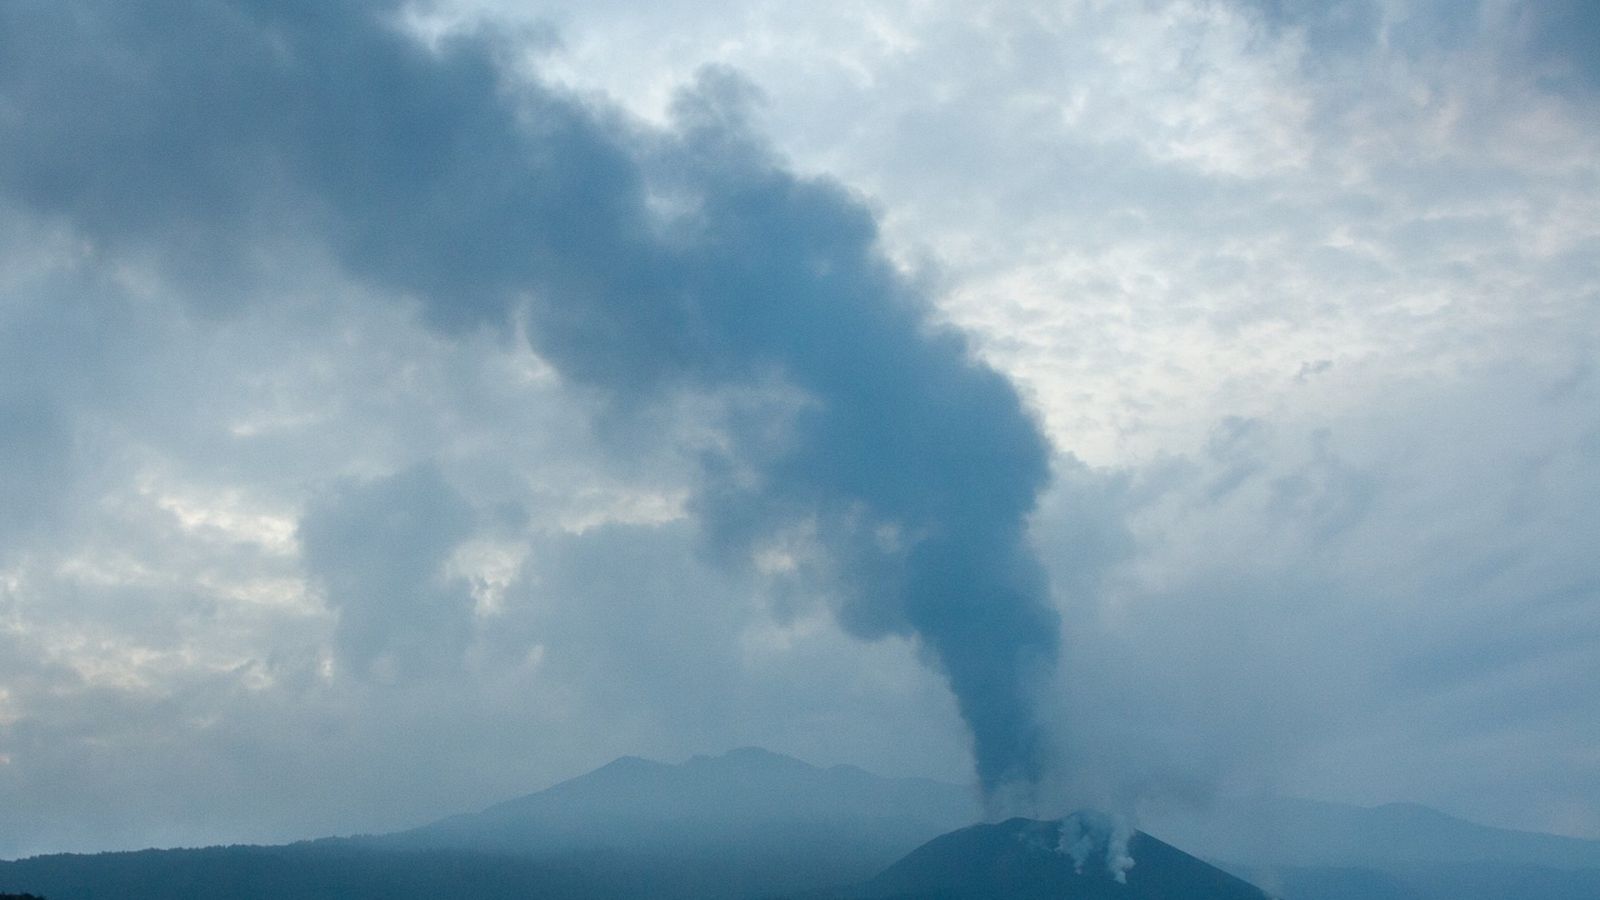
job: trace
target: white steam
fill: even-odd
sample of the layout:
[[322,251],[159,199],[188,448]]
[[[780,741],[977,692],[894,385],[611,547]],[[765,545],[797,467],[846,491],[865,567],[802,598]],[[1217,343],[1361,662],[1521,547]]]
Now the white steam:
[[1057,851],[1072,858],[1077,874],[1083,874],[1086,864],[1095,857],[1102,856],[1107,871],[1116,882],[1126,884],[1127,871],[1136,864],[1129,851],[1129,845],[1134,832],[1131,822],[1126,817],[1091,811],[1078,811],[1061,820]]

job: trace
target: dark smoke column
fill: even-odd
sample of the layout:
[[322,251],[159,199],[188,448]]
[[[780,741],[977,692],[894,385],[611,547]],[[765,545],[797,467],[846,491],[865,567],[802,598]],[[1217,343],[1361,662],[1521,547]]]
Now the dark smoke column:
[[730,458],[709,460],[696,505],[716,546],[737,556],[797,522],[811,522],[832,563],[841,623],[859,637],[911,634],[938,660],[972,732],[978,773],[985,791],[1039,782],[1050,756],[1036,711],[1036,690],[1057,662],[1059,625],[1040,566],[1027,543],[1026,521],[1048,479],[1048,445],[1008,380],[973,357],[965,337],[930,320],[930,304],[881,256],[873,218],[857,200],[832,183],[798,178],[774,163],[743,127],[728,78],[710,75],[678,105],[678,128],[644,165],[688,210],[647,228],[641,200],[631,197],[605,232],[619,243],[605,254],[628,264],[596,268],[555,266],[535,304],[527,335],[538,350],[568,375],[619,392],[631,405],[673,383],[713,390],[775,379],[804,395],[798,409],[734,428]]
[[424,47],[397,27],[404,4],[373,0],[11,0],[0,4],[0,197],[68,225],[101,251],[150,261],[198,307],[273,302],[260,287],[262,248],[318,243],[353,276],[418,305],[429,325],[447,336],[526,320],[526,339],[570,381],[600,389],[623,415],[677,395],[782,397],[726,417],[727,449],[706,459],[695,505],[712,546],[735,561],[797,527],[815,536],[843,626],[862,638],[913,635],[943,670],[972,732],[978,773],[985,790],[1038,781],[1048,760],[1034,690],[1058,659],[1057,617],[1024,530],[1048,474],[1047,444],[1007,380],[972,357],[964,337],[931,322],[928,300],[882,258],[870,212],[837,185],[788,173],[743,126],[738,80],[712,73],[682,100],[673,128],[654,131],[590,101],[505,76],[494,38],[479,33]]

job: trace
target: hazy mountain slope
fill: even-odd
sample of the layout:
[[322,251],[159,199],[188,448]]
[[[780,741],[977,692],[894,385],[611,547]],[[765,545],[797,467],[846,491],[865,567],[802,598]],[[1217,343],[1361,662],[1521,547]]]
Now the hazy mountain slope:
[[1396,867],[1394,873],[1398,879],[1412,889],[1420,900],[1600,900],[1600,869],[1566,869],[1497,863],[1438,864]]
[[1369,808],[1306,800],[1274,798],[1248,801],[1232,800],[1205,811],[1148,818],[1142,823],[1148,831],[1204,857],[1253,866],[1327,867],[1378,867],[1382,865],[1416,863],[1495,863],[1563,869],[1600,868],[1600,842],[1477,825],[1416,804],[1390,804]]
[[851,767],[817,768],[793,758],[749,747],[717,757],[697,757],[677,766],[628,757],[546,790],[379,840],[392,846],[470,849],[547,857],[575,853],[608,853],[613,867],[655,866],[659,860],[669,859],[702,890],[721,893],[790,890],[861,880],[931,837],[976,820],[980,812],[970,789],[923,779],[887,779]]
[[1483,863],[1426,863],[1390,866],[1382,870],[1340,867],[1287,867],[1256,869],[1235,869],[1236,873],[1264,886],[1287,900],[1600,900],[1600,869],[1564,869],[1491,862]]
[[1082,864],[1060,848],[1063,820],[1044,822],[1019,818],[996,824],[979,824],[948,834],[923,845],[847,896],[863,898],[945,898],[949,900],[1140,900],[1265,900],[1266,894],[1250,884],[1146,834],[1135,832],[1126,846],[1134,864],[1125,872],[1126,883],[1117,881],[1106,862],[1106,835],[1101,835]]
[[1227,800],[1206,811],[1148,819],[1144,824],[1151,831],[1293,900],[1600,900],[1600,842],[1490,827],[1464,821],[1422,806],[1398,803],[1368,808],[1297,799]]
[[266,897],[324,898],[533,897],[745,898],[830,887],[863,880],[929,838],[975,820],[979,813],[971,790],[927,780],[881,778],[851,767],[818,768],[788,757],[751,748],[671,765],[627,757],[550,789],[402,833],[301,843],[282,847],[235,847],[38,858],[0,865],[0,890],[31,890],[57,900],[88,898],[192,898],[202,900]]
[[751,828],[780,823],[853,823],[871,830],[919,835],[916,842],[975,820],[980,812],[971,789],[924,779],[885,779],[852,767],[818,768],[796,759],[755,748],[742,748],[717,757],[696,757],[678,766],[627,757],[543,791],[501,803],[477,813],[456,816],[395,836],[420,843],[545,850],[559,846],[609,846],[643,837],[676,843],[708,837],[740,837]]
[[1270,893],[1285,900],[1420,900],[1417,889],[1389,873],[1360,868],[1338,867],[1314,867],[1254,870],[1227,867],[1236,874],[1262,887]]

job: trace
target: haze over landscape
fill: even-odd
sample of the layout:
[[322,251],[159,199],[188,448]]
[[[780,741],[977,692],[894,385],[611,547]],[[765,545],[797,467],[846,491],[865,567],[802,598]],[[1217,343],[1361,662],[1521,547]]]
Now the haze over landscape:
[[0,888],[75,897],[103,882],[178,897],[211,877],[277,884],[296,896],[395,896],[404,871],[500,896],[794,896],[1371,897],[1585,897],[1600,878],[1600,51],[1600,7],[1582,0],[1268,0],[567,3],[562,0],[14,0],[0,5],[0,857],[252,843],[281,847],[0,862]]

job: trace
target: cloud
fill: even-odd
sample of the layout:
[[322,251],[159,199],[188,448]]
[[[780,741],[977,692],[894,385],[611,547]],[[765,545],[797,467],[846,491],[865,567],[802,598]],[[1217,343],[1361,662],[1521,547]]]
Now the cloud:
[[68,479],[62,462],[69,456],[70,438],[57,411],[40,399],[24,397],[0,403],[0,452],[0,465],[8,475],[0,485],[0,504],[10,511],[0,526],[5,528],[5,536],[15,538],[15,532],[24,532],[40,518],[51,504],[54,488]]
[[[1218,4],[902,3],[871,11],[830,4],[550,5],[562,42],[518,9],[466,1],[429,7],[262,3],[5,4],[0,15],[0,243],[0,728],[0,828],[13,850],[301,836],[404,825],[518,793],[627,752],[669,758],[752,743],[891,772],[967,777],[962,719],[913,636],[929,615],[906,586],[958,564],[1022,598],[988,623],[949,617],[950,633],[1059,635],[1061,672],[1038,697],[1066,796],[1117,805],[1259,784],[1355,801],[1421,800],[1499,823],[1600,835],[1584,664],[1592,630],[1592,375],[1598,241],[1594,119],[1560,4]],[[1056,639],[1030,636],[1016,658],[1049,659]],[[416,652],[422,622],[439,628],[439,652]],[[985,704],[1002,722],[1027,705]]]
[[1600,35],[1600,17],[1593,5],[1576,0],[1560,0],[1550,3],[1529,3],[1516,6],[1519,24],[1523,25],[1527,48],[1540,63],[1538,75],[1557,89],[1575,89],[1580,95],[1592,100],[1600,86],[1600,66],[1593,51],[1595,41]]
[[[1034,717],[1033,681],[1056,661],[1056,628],[1042,573],[1024,541],[1025,519],[1047,477],[1047,445],[1006,378],[973,358],[960,334],[931,324],[926,299],[878,253],[872,215],[836,183],[792,176],[741,126],[738,80],[712,70],[681,100],[672,133],[644,134],[602,109],[535,84],[507,84],[486,35],[452,37],[429,49],[396,28],[392,6],[297,4],[69,8],[27,4],[9,9],[7,26],[33,48],[3,73],[16,150],[0,176],[6,194],[41,217],[62,217],[100,252],[131,254],[209,309],[248,301],[275,288],[273,245],[319,243],[350,275],[419,303],[425,321],[449,335],[525,320],[527,341],[567,379],[598,388],[623,409],[647,405],[677,389],[710,391],[781,386],[803,397],[772,441],[767,420],[727,422],[725,444],[705,468],[696,506],[725,556],[747,556],[790,524],[811,522],[835,558],[844,625],[866,637],[915,634],[948,679],[973,734],[979,780],[988,788],[1040,779],[1050,759]],[[332,562],[355,548],[366,499],[356,497],[354,519],[314,506],[304,531],[311,569],[341,612],[340,644],[361,664],[375,662],[395,635],[368,614],[376,601],[416,614],[442,604],[403,595],[378,564]],[[439,562],[419,530],[388,534],[418,566]],[[664,217],[650,207],[652,190],[674,201]],[[447,543],[460,539],[447,522],[429,521]]]
[[[1600,496],[1593,460],[1599,425],[1594,413],[1595,372],[1579,355],[1529,369],[1523,362],[1498,361],[1442,385],[1428,377],[1401,387],[1385,402],[1339,416],[1307,413],[1298,421],[1226,423],[1204,452],[1128,472],[1085,472],[1063,479],[1040,524],[1044,556],[1087,533],[1120,552],[1103,555],[1098,582],[1069,602],[1063,715],[1075,777],[1064,790],[1075,799],[1125,805],[1193,802],[1220,788],[1346,795],[1371,803],[1402,795],[1490,820],[1549,802],[1544,785],[1560,782],[1567,811],[1596,803],[1591,791],[1571,792],[1593,765],[1565,749],[1597,711],[1585,690],[1600,633],[1594,568],[1584,549],[1597,538],[1584,513]],[[1519,772],[1469,791],[1488,755],[1514,752]],[[1534,747],[1533,734],[1550,736],[1550,746]]]
[[340,618],[334,636],[343,661],[357,671],[390,678],[433,674],[457,666],[471,637],[473,598],[466,582],[448,577],[443,569],[453,550],[474,531],[473,510],[434,467],[421,466],[370,483],[341,485],[311,502],[298,525],[304,563]]

